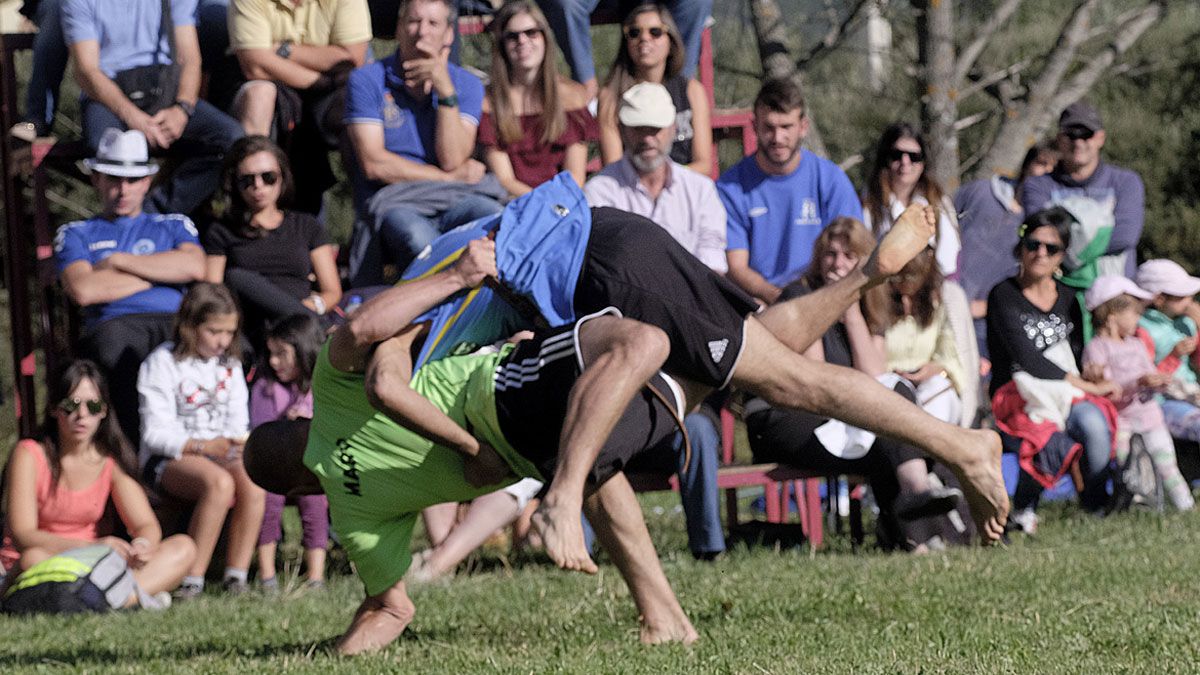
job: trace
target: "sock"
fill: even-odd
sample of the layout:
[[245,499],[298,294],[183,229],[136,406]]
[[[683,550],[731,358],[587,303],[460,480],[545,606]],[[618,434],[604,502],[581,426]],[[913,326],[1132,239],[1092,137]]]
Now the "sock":
[[246,583],[247,579],[247,570],[234,568],[230,567],[226,567],[224,573],[224,581],[235,581],[239,583]]
[[205,580],[203,576],[198,576],[188,575],[183,578],[181,585],[203,589],[205,585]]

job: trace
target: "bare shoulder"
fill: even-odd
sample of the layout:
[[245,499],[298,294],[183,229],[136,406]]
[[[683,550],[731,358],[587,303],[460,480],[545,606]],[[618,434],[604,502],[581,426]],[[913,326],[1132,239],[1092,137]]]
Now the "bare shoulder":
[[560,97],[566,110],[572,110],[584,107],[588,104],[586,90],[581,84],[564,78],[560,78],[559,83],[559,89]]

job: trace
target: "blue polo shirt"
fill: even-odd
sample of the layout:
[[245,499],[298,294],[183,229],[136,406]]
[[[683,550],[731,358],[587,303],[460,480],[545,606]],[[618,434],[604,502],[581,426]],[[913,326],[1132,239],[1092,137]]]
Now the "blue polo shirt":
[[[101,71],[111,78],[117,73],[134,67],[160,63],[171,63],[168,41],[161,30],[162,0],[63,0],[61,10],[61,23],[65,42],[69,45],[93,39],[99,43],[99,63]],[[172,26],[194,26],[198,0],[171,0]]]
[[[398,52],[389,57],[365,65],[352,72],[349,79],[344,120],[347,125],[358,124],[381,125],[384,131],[384,145],[388,151],[419,163],[437,165],[435,138],[437,108],[438,104],[436,92],[423,100],[414,99],[405,87]],[[449,64],[448,69],[456,91],[461,119],[479,126],[484,89],[479,79],[469,72],[453,64]]]
[[837,165],[806,150],[801,150],[801,162],[795,171],[785,176],[766,175],[758,166],[753,155],[745,158],[720,176],[717,182],[718,191],[727,213],[727,250],[749,250],[749,266],[777,287],[792,281],[808,265],[816,238],[826,225],[837,217],[846,216],[862,220],[862,206],[848,177]]
[[[54,241],[56,261],[60,276],[70,264],[81,260],[93,265],[117,252],[145,255],[171,251],[186,243],[200,245],[196,229],[191,220],[184,215],[143,213],[132,217],[121,217],[111,221],[100,217],[68,223],[59,228]],[[184,289],[183,285],[160,284],[106,304],[94,305],[82,308],[86,331],[101,323],[123,315],[145,313],[172,313],[177,311]]]

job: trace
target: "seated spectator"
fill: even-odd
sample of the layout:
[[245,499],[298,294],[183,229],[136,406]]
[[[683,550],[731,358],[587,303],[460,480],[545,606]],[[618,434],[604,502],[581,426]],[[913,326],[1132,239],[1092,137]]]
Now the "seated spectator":
[[228,514],[231,518],[226,547],[225,591],[236,594],[247,590],[247,573],[262,524],[265,493],[249,479],[242,464],[241,451],[248,433],[248,391],[238,355],[238,311],[231,294],[222,286],[203,283],[193,286],[181,303],[172,341],[165,343],[149,355],[138,371],[137,384],[141,402],[142,434],[139,462],[142,479],[152,489],[195,505],[188,530],[196,543],[197,554],[176,596],[184,599],[198,596],[204,589],[204,576]]
[[[1027,152],[1016,180],[998,174],[966,183],[957,190],[954,196],[954,207],[961,224],[963,247],[961,252],[959,281],[968,298],[976,336],[976,345],[983,360],[987,359],[986,334],[987,295],[996,284],[1017,273],[1016,261],[994,253],[1013,249],[1017,242],[1017,230],[1025,215],[1019,199],[1022,185],[1030,178],[1043,175],[1052,169],[1059,155],[1050,143],[1038,143]],[[990,372],[990,363],[985,363],[981,375]]]
[[[670,157],[677,117],[669,92],[660,84],[645,82],[634,85],[623,94],[618,116],[625,155],[589,180],[584,190],[591,207],[610,206],[646,217],[667,230],[677,242],[708,267],[721,274],[727,270],[725,255],[725,211],[712,180],[705,175],[688,170]],[[726,549],[719,511],[719,491],[716,483],[720,437],[716,424],[723,399],[706,402],[702,409],[685,416],[685,425],[692,445],[691,464],[684,465],[685,453],[679,452],[679,476],[691,551],[696,558],[711,559]]]
[[932,249],[928,248],[906,265],[902,272],[890,280],[892,324],[885,333],[887,368],[914,386],[918,403],[926,412],[950,424],[961,424],[964,411],[960,392],[968,386],[974,374],[965,372],[956,346],[954,331],[950,324],[942,298],[943,279]]
[[[625,14],[631,3],[627,0],[538,0],[563,50],[574,81],[584,84],[589,101],[595,99],[598,92],[590,29],[592,12]],[[676,32],[683,45],[683,74],[686,79],[694,76],[698,65],[703,28],[712,11],[712,0],[665,0],[664,4],[680,29]]]
[[325,227],[313,216],[286,208],[294,196],[293,175],[290,164],[279,146],[262,136],[250,136],[236,142],[226,157],[223,184],[229,199],[229,208],[223,220],[212,224],[205,235],[206,267],[205,279],[211,283],[225,283],[235,294],[243,310],[243,327],[252,346],[258,351],[263,347],[266,326],[294,314],[322,315],[340,301],[342,293],[332,245]]
[[[312,377],[318,354],[325,340],[325,333],[316,319],[303,313],[286,318],[272,327],[266,336],[267,358],[261,376],[255,382],[250,391],[250,424],[252,429],[270,421],[312,417]],[[329,525],[328,502],[324,494],[296,496],[302,528],[302,541],[307,588],[323,588]],[[264,514],[258,541],[259,580],[262,588],[269,592],[279,590],[275,562],[278,542],[282,539],[282,514],[286,499],[285,495],[266,493]]]
[[1200,321],[1200,308],[1193,299],[1200,290],[1200,278],[1189,275],[1179,264],[1165,258],[1144,262],[1137,270],[1137,285],[1155,295],[1139,322],[1151,349],[1151,354],[1160,372],[1171,374],[1171,380],[1163,392],[1164,399],[1161,403],[1167,425],[1173,437],[1200,442],[1200,383],[1197,378],[1197,365],[1200,354],[1197,350],[1197,326]]
[[61,7],[63,0],[26,0],[19,11],[38,28],[32,47],[32,62],[25,97],[24,117],[10,130],[13,136],[31,144],[36,138],[48,136],[51,132],[58,103],[61,84],[67,65],[69,54],[63,35],[61,21]]
[[130,376],[151,351],[170,336],[173,318],[186,284],[204,278],[204,261],[195,227],[185,215],[151,215],[142,211],[143,200],[159,167],[148,159],[146,138],[138,131],[107,130],[95,158],[83,162],[102,203],[100,215],[61,226],[54,241],[56,263],[66,295],[82,309],[83,327],[78,353],[96,361],[113,382],[112,402],[126,436],[133,442],[139,438],[137,387]]
[[297,175],[297,208],[315,215],[321,210],[323,193],[337,181],[329,164],[329,150],[337,147],[341,133],[348,72],[364,63],[372,34],[366,0],[231,0],[228,8],[229,44],[241,68],[231,68],[228,76],[214,77],[210,95],[219,102],[231,98],[230,109],[247,134],[270,136],[285,149],[293,164],[307,169]]
[[676,111],[673,142],[670,155],[673,161],[701,174],[709,175],[713,168],[713,147],[710,106],[707,93],[697,80],[683,75],[684,55],[683,43],[671,14],[662,5],[647,3],[634,8],[622,23],[622,42],[599,96],[598,113],[601,155],[604,164],[616,163],[623,155],[623,137],[619,129],[618,110],[624,93],[638,83],[647,82],[660,84],[667,88]]
[[195,25],[196,0],[178,0],[171,3],[171,16],[163,16],[161,0],[64,0],[62,7],[63,31],[75,64],[75,74],[84,95],[81,104],[84,137],[91,149],[97,150],[108,128],[139,130],[155,150],[165,152],[177,162],[170,178],[154,189],[145,208],[150,212],[191,214],[206,201],[217,187],[221,156],[243,132],[234,120],[198,96],[200,84],[200,54]]
[[1152,299],[1154,294],[1137,287],[1132,281],[1120,274],[1100,276],[1086,294],[1087,309],[1093,313],[1097,333],[1083,351],[1084,370],[1114,383],[1120,389],[1114,401],[1118,412],[1116,446],[1118,463],[1123,466],[1129,454],[1132,435],[1140,435],[1166,496],[1178,510],[1187,511],[1195,507],[1189,486],[1178,469],[1175,446],[1155,394],[1170,382],[1171,374],[1157,371],[1144,345],[1135,335],[1143,309],[1143,301]]
[[587,143],[596,137],[595,121],[588,109],[583,88],[559,74],[551,36],[545,18],[532,0],[514,0],[505,4],[489,26],[493,39],[490,73],[479,131],[480,144],[485,148],[484,160],[511,197],[523,195],[563,170],[569,171],[581,186],[585,178],[588,152]]
[[492,175],[485,178],[485,166],[472,158],[483,98],[483,84],[466,70],[447,62],[452,37],[453,9],[449,0],[406,0],[401,6],[397,34],[398,47],[395,55],[359,68],[350,77],[345,121],[356,161],[356,200],[360,207],[360,221],[355,223],[349,263],[352,287],[380,284],[385,260],[402,269],[439,234],[467,222],[498,213],[506,193]]
[[[0,553],[0,567],[8,579],[46,559],[72,549],[94,543],[106,544],[126,560],[141,591],[150,596],[175,589],[195,556],[195,545],[189,537],[180,534],[162,540],[161,530],[141,485],[136,481],[133,451],[120,431],[114,412],[109,407],[105,379],[96,365],[88,360],[75,361],[49,382],[47,405],[40,440],[26,439],[17,443],[5,467],[5,501],[4,538]],[[110,496],[132,540],[102,535],[102,523]]]
[[[1083,479],[1080,503],[1089,512],[1102,513],[1107,501],[1106,485],[1113,438],[1113,409],[1105,398],[1117,392],[1117,386],[1106,380],[1091,381],[1080,376],[1079,364],[1083,346],[1082,313],[1074,292],[1054,276],[1071,242],[1073,217],[1066,210],[1056,207],[1028,216],[1018,231],[1019,242],[1013,253],[1019,263],[1017,275],[999,283],[988,296],[988,345],[993,367],[990,388],[997,425],[1003,432],[1021,441],[1020,456],[1021,471],[1013,501],[1013,520],[1028,534],[1037,530],[1036,506],[1043,488],[1050,488],[1080,459]],[[1045,422],[1032,422],[1034,414]]]
[[[886,548],[897,546],[916,551],[927,550],[930,536],[908,521],[951,511],[961,493],[955,488],[931,487],[926,459],[918,449],[864,432],[807,412],[773,408],[757,397],[746,404],[746,426],[755,462],[781,462],[792,466],[834,474],[858,474],[867,476],[880,509],[881,544]],[[888,321],[887,297],[878,289],[867,292],[859,303],[852,304],[841,319],[804,353],[808,358],[854,368],[880,380],[910,401],[914,400],[912,388],[898,378],[885,374],[887,362],[882,334]],[[784,290],[783,298],[799,297],[844,277],[871,253],[875,239],[857,219],[836,218],[819,236],[813,247],[813,263],[802,277]]]
[[810,263],[814,242],[822,230],[838,216],[862,219],[862,209],[848,176],[835,164],[800,147],[810,127],[800,86],[790,79],[774,79],[764,83],[754,102],[754,128],[757,140],[757,151],[722,174],[716,183],[727,214],[727,256],[730,280],[767,305],[778,300],[782,286],[796,278]]

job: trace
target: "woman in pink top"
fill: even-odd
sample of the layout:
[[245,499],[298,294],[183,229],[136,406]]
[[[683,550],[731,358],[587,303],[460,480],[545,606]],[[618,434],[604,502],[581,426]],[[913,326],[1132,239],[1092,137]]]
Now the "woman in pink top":
[[[92,543],[104,543],[126,558],[141,589],[151,595],[177,587],[195,554],[195,544],[184,534],[162,540],[160,528],[141,485],[131,477],[134,465],[132,452],[108,404],[107,387],[95,363],[81,359],[68,366],[57,380],[51,383],[41,442],[25,438],[16,445],[5,470],[5,533],[0,559],[8,578],[54,555]],[[99,536],[99,527],[110,495],[121,518],[133,538],[129,542],[114,536]]]

